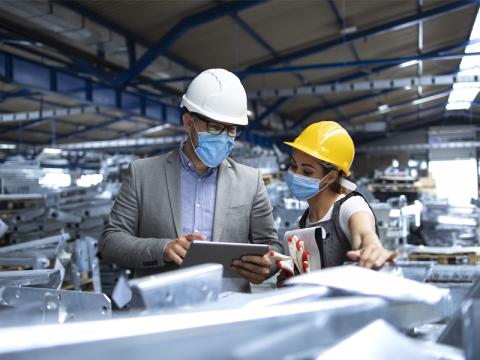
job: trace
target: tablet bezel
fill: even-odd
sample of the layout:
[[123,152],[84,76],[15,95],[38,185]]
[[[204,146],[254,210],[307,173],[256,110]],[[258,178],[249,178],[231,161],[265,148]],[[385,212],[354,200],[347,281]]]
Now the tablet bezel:
[[224,278],[241,277],[238,273],[231,269],[232,262],[237,259],[239,259],[243,256],[251,255],[264,256],[269,250],[269,245],[263,244],[239,243],[215,242],[194,240],[191,245],[182,263],[181,267],[186,267],[209,263],[215,263],[222,264],[224,268],[223,275]]

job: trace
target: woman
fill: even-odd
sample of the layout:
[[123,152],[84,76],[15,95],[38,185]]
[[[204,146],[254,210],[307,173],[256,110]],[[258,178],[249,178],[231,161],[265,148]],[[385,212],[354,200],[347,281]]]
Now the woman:
[[285,142],[294,149],[292,155],[290,169],[285,175],[285,179],[293,196],[301,200],[306,200],[309,206],[299,221],[300,228],[321,226],[326,230],[327,238],[322,241],[322,267],[328,267],[341,265],[346,261],[358,261],[359,265],[368,268],[377,268],[397,257],[398,253],[384,249],[377,235],[375,217],[370,207],[362,195],[354,190],[356,185],[344,178],[350,175],[350,168],[354,155],[354,144],[346,130],[337,123],[330,121],[321,121],[308,126],[293,142]]

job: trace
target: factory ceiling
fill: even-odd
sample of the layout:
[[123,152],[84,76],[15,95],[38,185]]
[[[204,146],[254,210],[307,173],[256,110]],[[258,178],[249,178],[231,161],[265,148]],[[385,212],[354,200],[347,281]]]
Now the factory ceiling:
[[[446,109],[453,82],[437,83],[440,75],[457,75],[467,45],[475,43],[470,38],[480,1],[417,0],[365,1],[330,0],[317,1],[31,1],[3,0],[0,5],[0,142],[35,145],[182,135],[178,105],[180,96],[192,78],[205,68],[222,67],[238,73],[250,97],[251,122],[244,136],[245,140],[267,145],[293,134],[312,121],[334,120],[357,130],[356,139],[368,139],[361,132],[383,134],[417,126],[426,126],[443,121],[452,113]],[[455,111],[455,116],[474,122],[478,117],[478,105],[474,100],[468,108]],[[328,85],[329,91],[320,90],[320,85]]]

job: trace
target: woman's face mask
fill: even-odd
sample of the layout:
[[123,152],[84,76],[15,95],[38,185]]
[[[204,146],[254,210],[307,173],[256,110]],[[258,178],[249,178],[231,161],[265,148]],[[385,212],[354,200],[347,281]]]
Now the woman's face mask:
[[330,172],[321,179],[312,178],[296,174],[290,170],[284,175],[285,182],[286,181],[292,195],[299,200],[308,200],[322,191],[329,185],[328,183],[321,188],[320,187],[321,182],[330,174]]

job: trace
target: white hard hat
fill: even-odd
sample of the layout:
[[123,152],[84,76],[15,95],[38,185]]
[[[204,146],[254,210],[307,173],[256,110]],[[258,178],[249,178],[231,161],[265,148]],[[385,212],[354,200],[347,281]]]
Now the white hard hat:
[[225,123],[244,126],[248,125],[247,108],[247,98],[245,90],[238,77],[234,74],[224,69],[210,69],[204,71],[194,78],[182,98],[181,107],[185,107],[191,112],[197,113],[213,120]]

